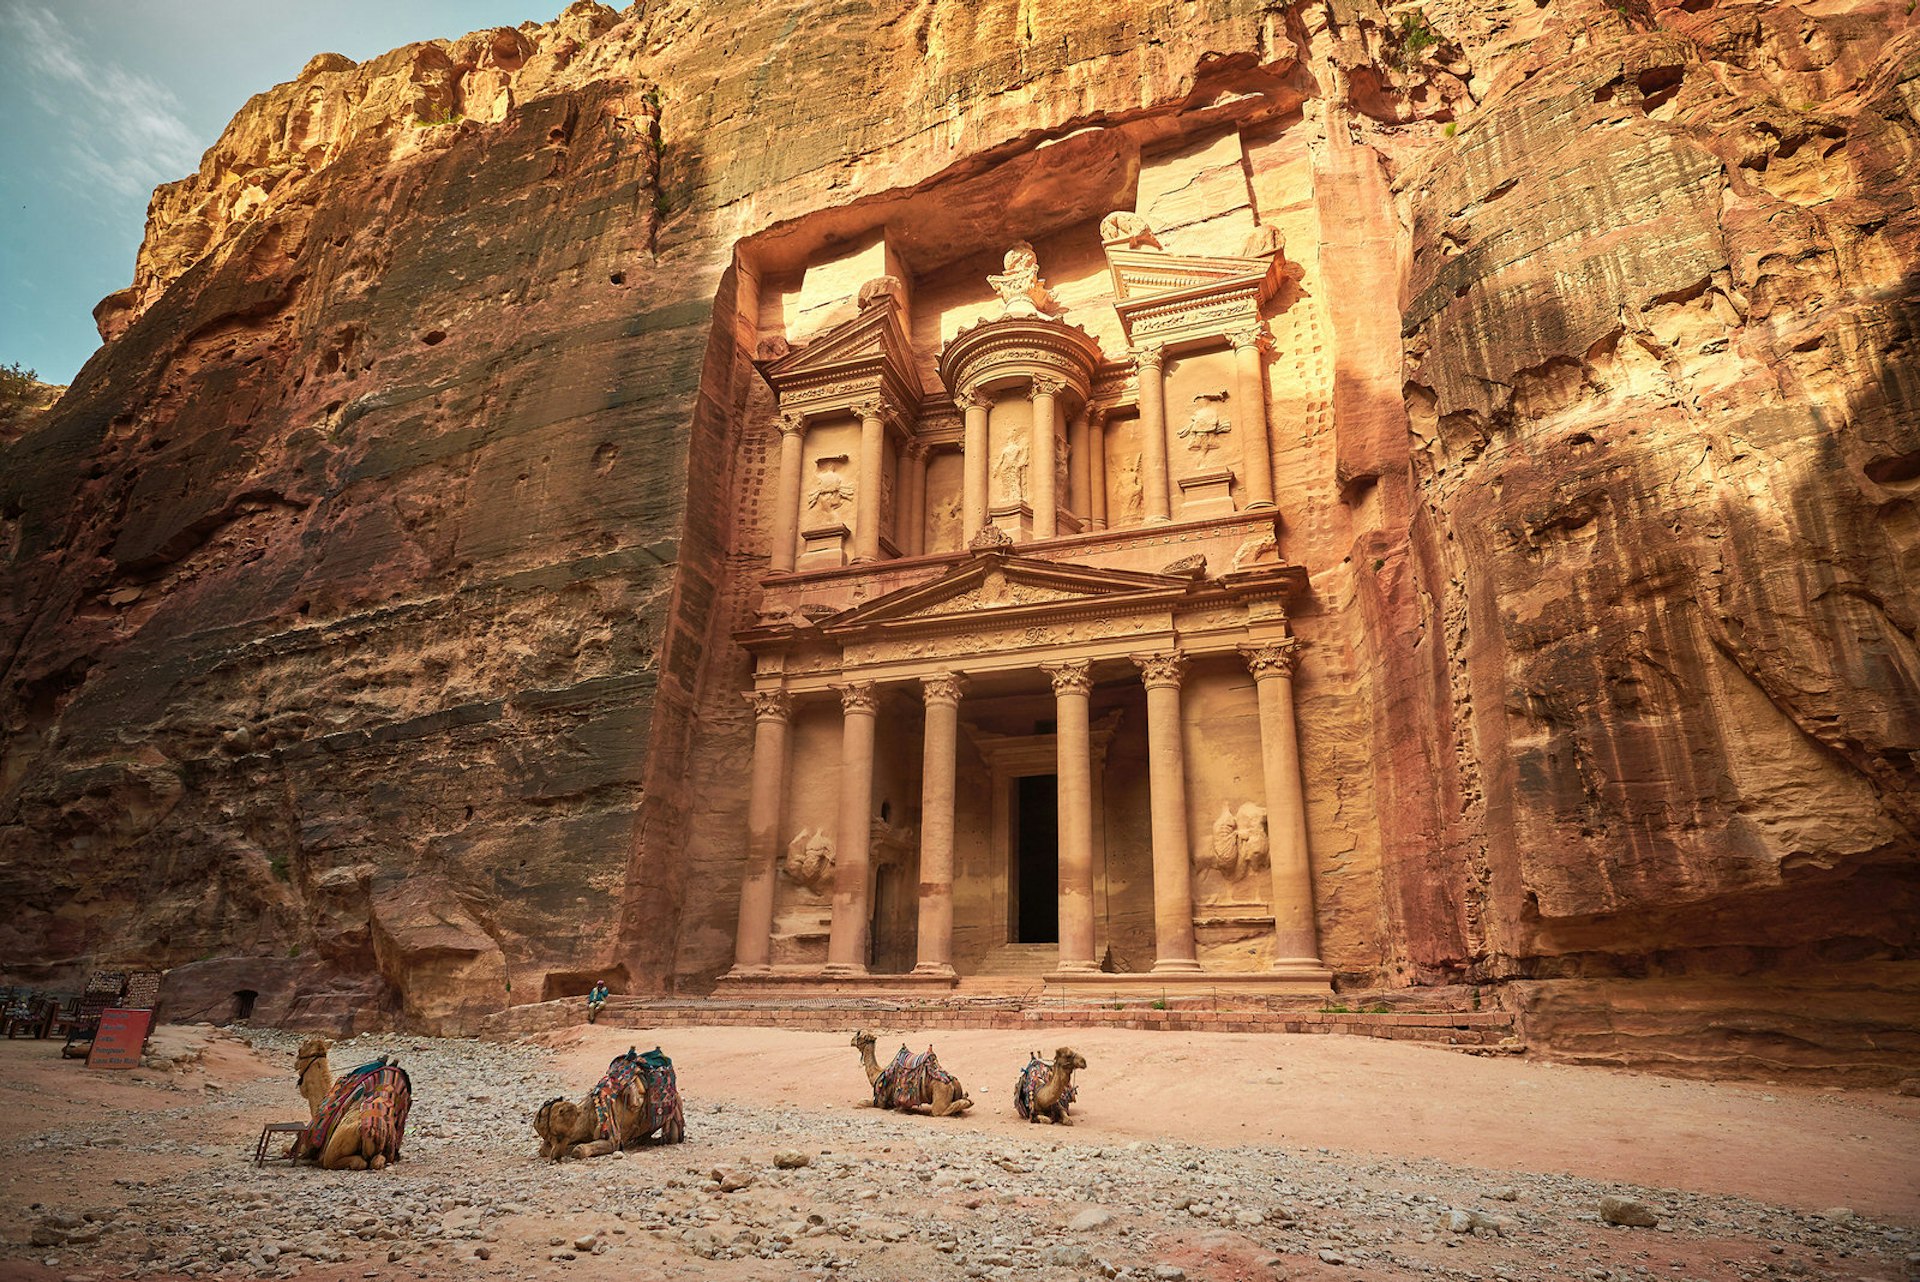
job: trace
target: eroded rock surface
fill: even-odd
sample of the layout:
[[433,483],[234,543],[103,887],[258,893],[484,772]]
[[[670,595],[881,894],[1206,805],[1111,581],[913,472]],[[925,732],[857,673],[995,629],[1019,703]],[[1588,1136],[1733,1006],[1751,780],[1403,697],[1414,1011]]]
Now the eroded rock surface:
[[[133,284],[97,311],[107,344],[52,412],[0,448],[0,966],[41,976],[112,960],[176,965],[204,1015],[244,988],[292,1018],[459,1029],[498,1004],[616,984],[701,989],[729,961],[750,726],[732,631],[753,620],[754,538],[736,529],[770,445],[742,437],[757,327],[735,310],[738,244],[773,262],[876,226],[915,193],[948,191],[943,218],[913,220],[915,252],[957,258],[985,249],[1003,220],[1037,237],[1072,211],[1131,208],[1142,149],[1192,153],[1199,177],[1150,201],[1159,231],[1284,224],[1287,258],[1304,265],[1274,361],[1275,469],[1290,558],[1313,575],[1299,711],[1323,957],[1345,979],[1382,984],[1877,968],[1873,983],[1911,990],[1920,823],[1920,380],[1916,380],[1920,27],[1901,3],[1677,5],[1448,0],[1405,7],[1220,2],[1102,7],[933,4],[869,15],[791,3],[728,11],[574,4],[553,21],[412,46],[361,64],[326,54],[240,112],[195,175],[158,191]],[[1239,164],[1208,159],[1237,127]]]

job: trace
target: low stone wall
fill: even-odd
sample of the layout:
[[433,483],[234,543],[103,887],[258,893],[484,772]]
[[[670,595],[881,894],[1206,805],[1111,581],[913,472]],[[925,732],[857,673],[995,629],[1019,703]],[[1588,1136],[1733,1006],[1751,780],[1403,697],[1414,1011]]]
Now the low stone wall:
[[[754,1026],[819,1031],[850,1031],[866,1024],[895,1029],[962,1029],[1041,1030],[1052,1028],[1118,1028],[1185,1032],[1335,1034],[1377,1037],[1463,1047],[1493,1047],[1517,1035],[1512,1015],[1500,1010],[1424,1013],[1210,1008],[1129,1006],[1120,1009],[982,1002],[905,1003],[870,1000],[726,1003],[612,999],[601,1013],[600,1023],[620,1027]],[[585,1008],[578,998],[517,1007],[488,1018],[481,1035],[508,1040],[585,1023]]]

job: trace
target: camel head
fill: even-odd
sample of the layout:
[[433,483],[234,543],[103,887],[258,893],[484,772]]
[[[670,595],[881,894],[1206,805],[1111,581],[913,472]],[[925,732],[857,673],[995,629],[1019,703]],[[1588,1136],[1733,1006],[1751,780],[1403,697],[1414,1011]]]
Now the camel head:
[[1084,1069],[1088,1066],[1087,1060],[1077,1052],[1069,1047],[1061,1047],[1056,1050],[1054,1061],[1054,1067],[1056,1071],[1068,1071]]
[[565,1153],[568,1140],[574,1133],[580,1118],[579,1104],[564,1097],[556,1097],[541,1106],[533,1120],[534,1128],[542,1141],[541,1156],[558,1160]]
[[855,1035],[850,1044],[864,1053],[871,1051],[876,1044],[877,1039],[870,1031],[860,1030]]

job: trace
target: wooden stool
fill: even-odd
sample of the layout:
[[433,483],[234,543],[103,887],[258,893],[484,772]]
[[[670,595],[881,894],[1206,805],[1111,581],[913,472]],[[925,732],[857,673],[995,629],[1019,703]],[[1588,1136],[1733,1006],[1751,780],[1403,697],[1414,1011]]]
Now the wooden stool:
[[[263,1164],[268,1155],[268,1149],[275,1135],[297,1135],[308,1128],[309,1123],[297,1122],[277,1122],[264,1125],[257,1144],[254,1159],[255,1166]],[[285,1157],[291,1161],[294,1146],[291,1142]]]

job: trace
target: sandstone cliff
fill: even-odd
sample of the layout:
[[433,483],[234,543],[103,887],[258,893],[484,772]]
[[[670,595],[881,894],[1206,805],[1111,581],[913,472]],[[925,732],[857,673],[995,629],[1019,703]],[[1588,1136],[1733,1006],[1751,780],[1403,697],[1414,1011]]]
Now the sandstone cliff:
[[[210,1013],[235,989],[266,986],[263,1016],[459,1028],[506,1002],[583,990],[592,978],[699,989],[723,963],[738,852],[699,817],[735,808],[748,730],[731,632],[751,613],[735,507],[767,443],[741,436],[754,325],[734,308],[742,244],[766,260],[873,226],[908,195],[949,197],[953,253],[973,252],[971,221],[1128,203],[1140,151],[1242,127],[1251,187],[1313,229],[1299,319],[1300,431],[1279,461],[1290,556],[1314,576],[1300,708],[1324,956],[1353,985],[1704,974],[1911,987],[1920,827],[1920,380],[1916,366],[1920,28],[1903,3],[1705,5],[1507,0],[1079,5],[902,0],[860,13],[820,5],[571,7],[553,21],[409,47],[360,65],[329,54],[244,108],[192,177],[157,191],[133,284],[96,311],[107,344],[48,418],[0,450],[0,903],[0,966],[26,976],[136,959],[196,973]],[[1591,984],[1542,1026],[1598,1055],[1587,1036],[1610,1008]]]

